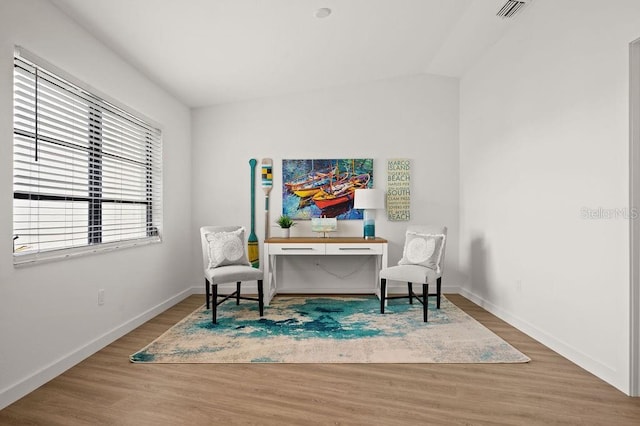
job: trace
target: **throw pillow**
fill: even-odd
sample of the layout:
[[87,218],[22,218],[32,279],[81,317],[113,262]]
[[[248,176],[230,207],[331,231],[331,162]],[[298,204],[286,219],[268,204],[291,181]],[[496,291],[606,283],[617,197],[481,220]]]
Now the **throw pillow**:
[[225,232],[214,232],[206,234],[206,238],[209,244],[209,268],[216,268],[221,266],[236,265],[250,265],[245,251],[244,240],[245,229],[241,228],[235,231]]
[[418,265],[427,267],[439,273],[441,272],[440,263],[446,235],[442,234],[424,234],[408,231],[406,236],[402,259],[397,263],[400,265]]

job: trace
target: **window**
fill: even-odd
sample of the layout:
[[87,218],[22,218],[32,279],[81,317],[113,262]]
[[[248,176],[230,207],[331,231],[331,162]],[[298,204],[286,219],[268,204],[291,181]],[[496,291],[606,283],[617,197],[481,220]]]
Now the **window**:
[[14,189],[13,206],[14,260],[16,264],[104,249],[158,241],[162,215],[161,191],[161,131],[135,115],[87,90],[60,71],[18,47],[14,60]]

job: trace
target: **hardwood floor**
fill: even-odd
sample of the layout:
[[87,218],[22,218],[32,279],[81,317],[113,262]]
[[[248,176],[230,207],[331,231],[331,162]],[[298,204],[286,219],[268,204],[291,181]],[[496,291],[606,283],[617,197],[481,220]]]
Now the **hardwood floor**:
[[446,295],[450,300],[531,358],[528,364],[238,364],[131,364],[127,356],[145,345],[203,303],[203,295],[193,295],[0,412],[0,425],[198,425],[202,424],[311,425],[403,425],[407,424],[524,425],[578,424],[583,425],[640,425],[640,398],[630,398],[487,312],[459,295]]

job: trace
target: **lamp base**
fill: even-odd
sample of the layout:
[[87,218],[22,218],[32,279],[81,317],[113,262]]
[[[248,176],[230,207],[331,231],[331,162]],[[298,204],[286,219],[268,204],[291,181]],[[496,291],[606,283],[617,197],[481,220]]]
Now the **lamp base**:
[[363,229],[363,233],[364,239],[375,239],[375,215],[373,210],[366,209],[364,212]]

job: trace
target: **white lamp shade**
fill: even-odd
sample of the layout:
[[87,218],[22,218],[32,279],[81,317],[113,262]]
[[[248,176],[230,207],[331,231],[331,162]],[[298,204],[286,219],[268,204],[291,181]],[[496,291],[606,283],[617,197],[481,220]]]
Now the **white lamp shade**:
[[384,208],[384,192],[378,189],[369,188],[367,189],[356,189],[354,195],[354,208],[359,209],[380,209]]

